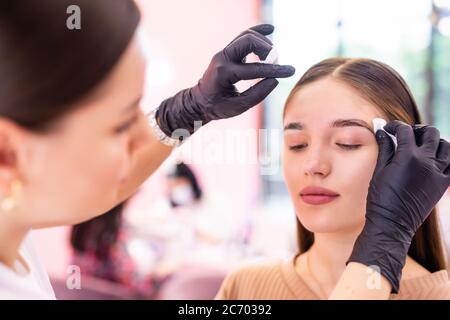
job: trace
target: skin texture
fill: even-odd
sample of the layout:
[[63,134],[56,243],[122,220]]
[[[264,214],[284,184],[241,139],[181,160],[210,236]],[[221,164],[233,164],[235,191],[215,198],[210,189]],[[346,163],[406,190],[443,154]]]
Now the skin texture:
[[[355,241],[364,226],[366,201],[369,184],[375,168],[378,154],[378,146],[372,129],[372,119],[376,117],[387,119],[376,106],[367,101],[352,87],[333,77],[327,77],[306,85],[297,91],[286,107],[283,123],[284,128],[283,167],[284,176],[297,217],[306,228],[315,233],[315,242],[307,254],[302,254],[297,258],[296,267],[298,272],[312,289],[323,299],[332,298],[388,298],[390,291],[390,284],[381,276],[379,289],[368,290],[366,284],[369,273],[365,265],[353,263],[346,268],[346,261],[350,255]],[[301,190],[307,186],[319,186],[333,191],[339,195],[336,199],[326,204],[312,205],[304,202],[300,196]],[[429,272],[408,257],[404,272],[404,278],[413,277]],[[357,119],[369,128],[358,126],[331,127],[330,123],[338,119]],[[350,149],[344,145],[360,146],[356,148]],[[298,123],[304,125],[301,130]]]
[[38,133],[26,130],[5,119],[0,119],[0,151],[1,155],[0,172],[0,192],[3,197],[10,195],[12,181],[19,180],[22,186],[17,202],[17,206],[12,210],[0,212],[0,262],[10,266],[17,257],[18,247],[29,228],[36,228],[75,224],[92,218],[105,212],[131,195],[142,182],[153,172],[171,152],[171,148],[160,143],[153,135],[139,104],[143,89],[145,68],[145,60],[140,51],[137,42],[133,40],[106,79],[101,83],[85,98],[77,103],[72,110],[56,122],[54,127],[48,132]]

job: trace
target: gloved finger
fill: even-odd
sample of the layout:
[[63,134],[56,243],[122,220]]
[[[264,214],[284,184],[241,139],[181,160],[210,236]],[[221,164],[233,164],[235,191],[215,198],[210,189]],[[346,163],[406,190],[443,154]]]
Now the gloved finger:
[[250,28],[247,32],[247,33],[252,34],[256,36],[260,39],[264,41],[273,46],[273,44],[271,40],[269,38],[262,34],[258,32],[251,29]]
[[438,166],[443,172],[450,164],[450,143],[444,139],[440,139],[438,149],[436,154],[437,164],[438,162]]
[[381,130],[377,130],[375,135],[377,143],[378,143],[379,149],[376,166],[374,172],[374,176],[379,174],[379,173],[385,166],[389,164],[391,160],[395,153],[395,144],[385,131]]
[[230,61],[239,62],[249,54],[253,52],[262,60],[266,58],[272,48],[271,45],[252,34],[245,34],[234,41],[227,46],[223,51],[225,55]]
[[416,141],[416,144],[419,146],[423,144],[423,139],[422,137],[425,131],[424,129],[427,127],[428,127],[428,125],[420,124],[416,124],[412,126],[413,128],[414,133]]
[[245,111],[263,101],[275,88],[278,84],[278,81],[274,78],[268,78],[263,80],[262,80],[256,84],[240,94],[238,97],[234,98],[237,104],[241,105],[246,107]]
[[273,45],[272,41],[268,38],[265,36],[270,34],[273,32],[274,28],[273,26],[268,24],[263,24],[265,25],[259,25],[248,29],[241,33],[230,42],[232,42],[242,36],[246,34],[252,34],[256,36],[260,39],[266,42],[271,45]]
[[[264,41],[270,45],[273,46],[273,45],[272,41],[265,36],[251,29],[249,29],[245,31],[239,36],[241,36],[245,34],[252,34],[259,38],[260,39]],[[244,57],[241,61],[242,63],[246,63],[246,57]]]
[[249,28],[249,29],[265,36],[270,35],[274,30],[274,26],[270,24],[260,24]]
[[417,141],[418,146],[429,154],[433,156],[435,156],[440,142],[440,132],[436,127],[432,126],[428,126],[418,129],[413,129],[416,130],[422,131],[422,134],[420,136],[420,141]]
[[412,126],[409,125],[399,120],[394,120],[387,123],[384,127],[385,130],[391,134],[396,135],[398,145],[397,152],[399,154],[405,151],[409,151],[416,147],[416,142]]
[[[272,33],[274,29],[274,26],[270,24],[261,24],[252,27],[244,31],[231,41],[232,42],[239,38],[240,37],[246,34],[252,34],[256,36],[260,39],[266,42],[272,46],[273,44],[270,39],[269,39],[265,36],[268,35]],[[242,60],[242,64],[246,62],[246,59],[245,56]]]
[[234,83],[241,80],[246,80],[262,78],[284,78],[292,76],[295,72],[295,68],[291,66],[287,65],[266,64],[256,63],[248,63],[234,66],[232,74],[235,78],[233,82]]
[[438,149],[436,155],[437,158],[446,160],[450,162],[450,142],[444,139],[440,139]]
[[258,25],[257,25],[247,29],[241,33],[235,38],[234,37],[233,41],[242,36],[248,33],[251,33],[256,34],[262,36],[265,40],[269,40],[270,44],[271,44],[270,40],[266,37],[265,36],[272,34],[274,30],[274,26],[270,24],[260,24]]

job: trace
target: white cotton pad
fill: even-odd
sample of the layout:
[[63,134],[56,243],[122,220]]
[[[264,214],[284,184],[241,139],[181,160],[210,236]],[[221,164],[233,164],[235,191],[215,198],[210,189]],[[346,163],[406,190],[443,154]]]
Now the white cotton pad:
[[275,47],[272,47],[271,51],[270,51],[265,60],[260,61],[260,63],[263,63],[272,64],[276,62],[278,58],[278,53]]
[[375,134],[378,130],[382,130],[385,131],[392,139],[394,143],[395,147],[396,150],[397,148],[397,140],[395,136],[389,133],[385,130],[384,129],[385,124],[386,126],[386,120],[385,120],[381,118],[375,118],[372,120],[373,124],[373,129]]

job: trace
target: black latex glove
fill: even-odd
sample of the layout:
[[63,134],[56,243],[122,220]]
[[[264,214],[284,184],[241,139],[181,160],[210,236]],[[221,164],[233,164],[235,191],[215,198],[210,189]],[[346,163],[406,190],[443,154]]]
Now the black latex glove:
[[[282,78],[292,76],[296,70],[291,66],[284,66],[272,64],[254,63],[244,63],[245,57],[252,52],[259,56],[261,60],[265,59],[272,48],[272,42],[265,36],[273,33],[274,27],[268,23],[250,28],[242,33],[220,52],[214,56],[208,68],[196,86],[181,91],[174,96],[162,102],[156,114],[159,126],[166,135],[171,136],[175,129],[185,129],[192,133],[194,132],[194,121],[201,121],[202,126],[212,120],[229,118],[239,115],[260,102],[277,86],[278,82],[275,78]],[[259,79],[257,78],[266,78],[244,92],[239,93],[233,84],[241,80]]]
[[450,183],[450,142],[440,138],[439,130],[432,126],[412,127],[398,120],[389,122],[384,128],[388,132],[397,136],[398,148],[394,153],[394,145],[389,136],[382,130],[377,130],[376,137],[379,147],[379,152],[376,168],[369,186],[366,211],[366,221],[362,232],[357,239],[348,262],[357,262],[370,266],[376,266],[382,275],[388,279],[392,286],[392,292],[397,294],[402,272],[413,236],[428,216],[433,208],[443,196]]

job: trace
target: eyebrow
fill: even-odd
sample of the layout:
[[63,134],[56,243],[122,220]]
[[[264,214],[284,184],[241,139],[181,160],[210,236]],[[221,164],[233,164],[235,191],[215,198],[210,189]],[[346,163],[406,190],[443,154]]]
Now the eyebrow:
[[[369,124],[363,120],[359,119],[336,119],[330,123],[330,127],[333,128],[339,128],[353,126],[362,127],[367,129],[371,132],[373,133],[373,131]],[[302,130],[306,127],[303,123],[299,122],[290,122],[292,123],[288,123],[284,128],[284,131],[289,130]]]
[[121,113],[127,113],[134,110],[138,105],[142,98],[142,95],[141,95],[132,102],[122,109]]

